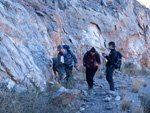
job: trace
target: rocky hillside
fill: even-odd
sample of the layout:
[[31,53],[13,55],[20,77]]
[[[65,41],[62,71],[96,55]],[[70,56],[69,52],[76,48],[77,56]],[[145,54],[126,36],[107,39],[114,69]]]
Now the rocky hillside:
[[[91,47],[93,46],[96,47],[99,52],[106,52],[104,44],[110,41],[115,41],[117,45],[117,50],[121,51],[123,55],[123,62],[132,62],[137,65],[137,66],[140,71],[143,67],[150,68],[150,26],[150,10],[141,5],[137,1],[133,0],[0,0],[0,68],[0,79],[1,87],[4,86],[8,88],[29,89],[39,88],[44,91],[47,81],[53,79],[49,66],[51,62],[51,58],[57,55],[56,47],[60,44],[69,44],[76,53],[81,67],[82,61],[83,53]],[[104,61],[102,58],[102,62]]]

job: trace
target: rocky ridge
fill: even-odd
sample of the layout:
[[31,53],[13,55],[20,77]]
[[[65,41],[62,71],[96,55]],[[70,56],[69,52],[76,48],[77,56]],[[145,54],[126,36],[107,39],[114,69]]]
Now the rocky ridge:
[[[0,16],[0,78],[1,86],[10,89],[14,88],[19,90],[23,90],[39,88],[44,92],[46,85],[49,80],[53,80],[54,77],[51,70],[49,66],[52,62],[51,63],[51,58],[57,55],[56,47],[60,44],[68,44],[74,50],[77,55],[79,63],[81,67],[82,61],[83,53],[91,47],[93,46],[96,47],[99,52],[107,52],[104,43],[107,43],[112,40],[116,42],[117,46],[117,50],[121,51],[123,55],[123,63],[132,62],[137,66],[136,69],[139,70],[143,69],[142,67],[146,68],[146,71],[150,66],[150,36],[149,32],[150,24],[150,10],[146,8],[136,1],[134,0],[70,0],[33,0],[35,1],[27,0],[0,0],[0,9],[1,7]],[[101,68],[103,68],[104,63],[104,59],[101,59],[103,63],[102,62]]]

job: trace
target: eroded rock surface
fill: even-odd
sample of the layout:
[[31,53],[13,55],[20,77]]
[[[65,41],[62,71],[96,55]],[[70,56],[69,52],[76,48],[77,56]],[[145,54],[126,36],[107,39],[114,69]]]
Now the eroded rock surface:
[[0,68],[0,82],[7,83],[7,87],[10,89],[14,87],[18,87],[20,86],[31,89],[39,88],[44,91],[47,81],[53,79],[49,66],[52,57],[57,55],[56,47],[60,44],[69,44],[76,53],[81,67],[83,54],[84,52],[94,45],[100,53],[106,51],[105,49],[104,42],[107,43],[110,41],[115,41],[117,45],[117,50],[121,50],[123,57],[123,62],[133,61],[141,66],[150,68],[150,28],[150,10],[141,5],[137,1],[131,0],[72,0],[33,0],[35,1],[27,0],[0,0]]

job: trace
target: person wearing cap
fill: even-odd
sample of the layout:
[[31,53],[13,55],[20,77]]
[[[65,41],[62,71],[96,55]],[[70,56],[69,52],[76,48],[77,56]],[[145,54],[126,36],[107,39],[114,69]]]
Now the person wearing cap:
[[94,47],[92,47],[90,51],[88,51],[84,54],[83,61],[83,65],[86,71],[86,80],[88,84],[88,88],[91,89],[93,88],[93,79],[96,72],[97,71],[99,66],[101,62],[100,61],[100,56]]
[[115,69],[114,63],[117,56],[117,53],[115,49],[115,43],[112,41],[108,43],[108,48],[110,51],[109,55],[107,55],[103,53],[103,56],[107,59],[106,68],[106,80],[108,81],[110,88],[110,90],[115,91],[113,77],[113,72]]
[[[68,83],[68,80],[72,77],[74,76],[72,75],[73,65],[76,69],[77,68],[77,64],[78,64],[76,55],[69,49],[64,48],[62,45],[58,45],[60,46],[57,46],[57,49],[59,52],[57,56],[58,61],[57,64],[58,65],[63,65],[61,66],[65,68],[62,68],[65,70],[66,74],[66,79]],[[74,61],[74,65],[73,63]],[[61,76],[60,78],[62,78]]]

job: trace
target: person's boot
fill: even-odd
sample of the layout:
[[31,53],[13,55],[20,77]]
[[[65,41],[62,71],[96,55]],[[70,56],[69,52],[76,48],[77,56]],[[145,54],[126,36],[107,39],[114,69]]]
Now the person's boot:
[[91,96],[95,94],[93,88],[93,86],[90,87],[89,85],[88,90],[90,96]]
[[91,90],[93,89],[93,86],[88,86],[88,89]]
[[69,79],[68,81],[68,77],[65,77],[66,82],[68,83]]

